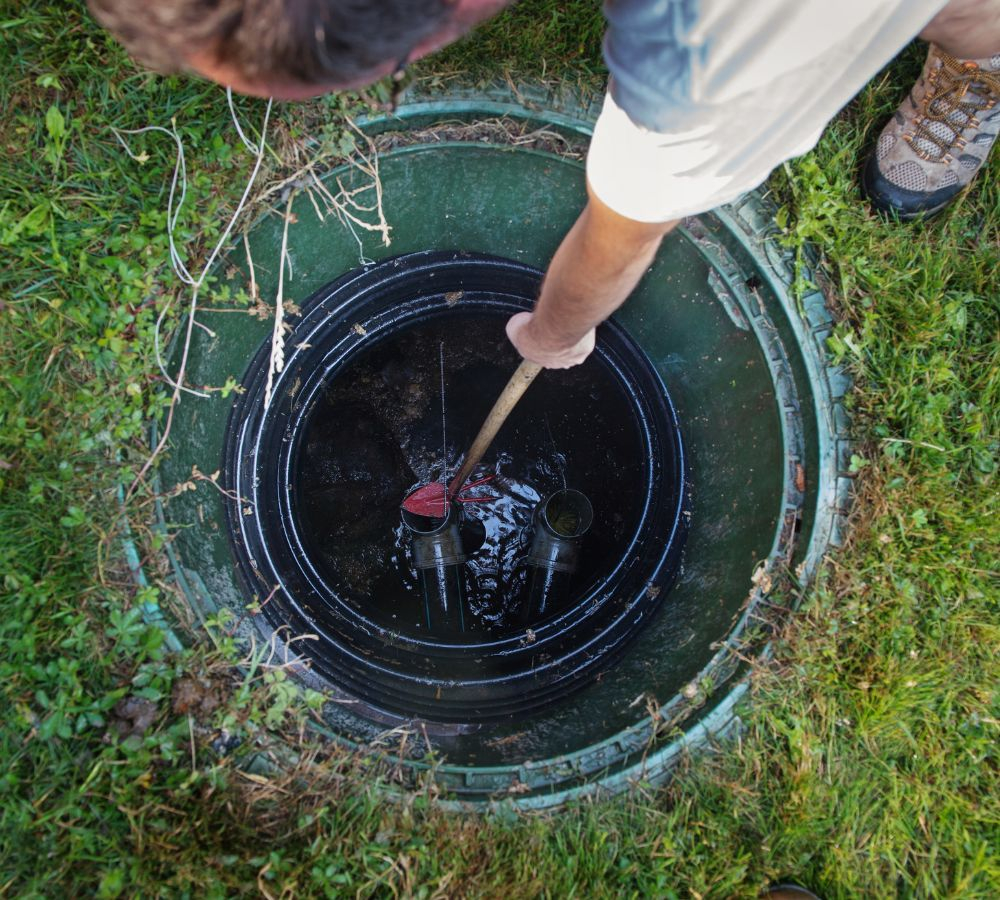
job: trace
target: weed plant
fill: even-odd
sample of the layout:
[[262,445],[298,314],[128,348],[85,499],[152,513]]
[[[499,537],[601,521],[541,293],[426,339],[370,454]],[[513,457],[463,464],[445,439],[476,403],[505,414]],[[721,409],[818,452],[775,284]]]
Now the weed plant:
[[[162,417],[169,397],[153,356],[154,319],[169,299],[184,296],[170,271],[164,213],[174,151],[163,134],[131,138],[139,163],[127,158],[112,131],[175,121],[189,151],[190,199],[177,231],[192,269],[216,239],[244,186],[250,160],[233,133],[223,94],[202,82],[145,74],[90,21],[81,3],[8,3],[1,3],[0,264],[0,894],[16,896],[570,896],[751,897],[775,879],[794,879],[828,898],[871,896],[990,898],[1000,895],[998,796],[997,458],[1000,381],[1000,156],[954,209],[928,224],[892,225],[872,215],[857,194],[857,165],[919,68],[919,49],[907,50],[830,128],[818,148],[771,179],[788,242],[822,251],[825,290],[840,316],[829,350],[857,379],[850,401],[859,443],[852,463],[858,495],[849,545],[833,557],[778,641],[774,660],[756,667],[740,740],[688,761],[670,786],[549,816],[500,821],[454,817],[433,809],[431,787],[392,805],[376,789],[385,772],[311,742],[302,729],[318,698],[299,695],[279,672],[240,669],[223,621],[209,622],[205,638],[178,652],[142,619],[143,604],[169,602],[169,588],[156,579],[159,538],[139,534],[150,583],[138,589],[121,554],[118,501],[147,456],[147,422]],[[419,71],[571,80],[600,74],[598,4],[528,0]],[[317,104],[279,107],[268,177],[282,175],[281,149],[308,133],[333,152],[350,146],[341,118],[359,99],[340,95]],[[233,765],[278,743],[298,750],[285,774]],[[260,122],[263,104],[240,99],[243,121]],[[133,499],[137,523],[150,496],[141,489]]]

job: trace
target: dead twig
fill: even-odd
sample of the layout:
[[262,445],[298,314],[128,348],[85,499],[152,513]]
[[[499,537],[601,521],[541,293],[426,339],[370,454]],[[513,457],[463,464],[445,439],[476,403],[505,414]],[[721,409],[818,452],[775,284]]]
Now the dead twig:
[[274,376],[284,369],[284,278],[287,262],[288,230],[292,217],[292,204],[297,191],[293,190],[289,195],[286,204],[279,264],[277,294],[275,302],[274,323],[272,334],[270,359],[267,380],[265,388],[264,407],[266,411],[269,407],[272,395]]

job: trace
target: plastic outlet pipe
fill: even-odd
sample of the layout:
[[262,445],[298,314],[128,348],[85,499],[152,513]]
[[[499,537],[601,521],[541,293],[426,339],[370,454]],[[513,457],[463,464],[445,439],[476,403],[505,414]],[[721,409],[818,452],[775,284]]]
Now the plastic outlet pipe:
[[467,595],[465,565],[467,558],[463,545],[459,511],[453,503],[444,518],[420,516],[403,509],[401,513],[403,522],[410,532],[413,565],[416,570],[424,600],[426,625],[431,634],[465,633],[465,607]]
[[522,619],[528,623],[536,621],[552,611],[569,593],[570,582],[577,568],[582,540],[593,521],[593,508],[588,498],[578,490],[564,489],[551,494],[537,505],[533,517],[534,529],[529,553],[526,562],[529,568],[527,591],[522,608]]

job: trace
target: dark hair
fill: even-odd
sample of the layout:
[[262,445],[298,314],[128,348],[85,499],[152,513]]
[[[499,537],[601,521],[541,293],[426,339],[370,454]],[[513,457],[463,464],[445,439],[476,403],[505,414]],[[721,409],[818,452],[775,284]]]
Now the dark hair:
[[447,0],[88,0],[93,13],[142,63],[164,74],[180,71],[191,51],[210,50],[248,77],[279,76],[310,84],[351,82],[387,61],[402,61],[421,39],[437,30],[453,4]]

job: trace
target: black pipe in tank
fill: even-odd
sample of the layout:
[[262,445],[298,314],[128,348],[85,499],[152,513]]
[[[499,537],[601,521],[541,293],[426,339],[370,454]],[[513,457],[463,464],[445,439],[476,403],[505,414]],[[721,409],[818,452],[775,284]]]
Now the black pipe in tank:
[[578,490],[564,489],[552,494],[537,504],[533,517],[533,536],[526,562],[529,568],[527,591],[521,610],[522,622],[529,623],[536,621],[548,614],[568,595],[571,580],[577,568],[581,544],[593,521],[593,508],[588,498]]
[[410,531],[413,562],[419,580],[425,607],[425,625],[431,633],[462,633],[466,632],[465,609],[467,593],[465,566],[467,556],[464,549],[460,525],[460,513],[453,503],[444,518],[420,516],[403,509],[401,513],[403,523]]

